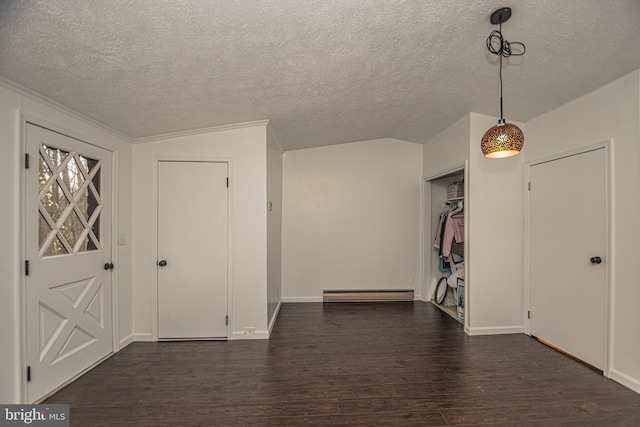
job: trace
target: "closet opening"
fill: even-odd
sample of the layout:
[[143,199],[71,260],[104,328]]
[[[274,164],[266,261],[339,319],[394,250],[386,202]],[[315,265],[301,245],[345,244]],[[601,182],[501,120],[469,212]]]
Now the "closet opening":
[[466,226],[468,216],[466,167],[463,166],[429,178],[425,178],[425,233],[424,240],[425,288],[423,292],[424,298],[464,325],[468,309],[467,299],[468,279],[466,272],[468,235]]

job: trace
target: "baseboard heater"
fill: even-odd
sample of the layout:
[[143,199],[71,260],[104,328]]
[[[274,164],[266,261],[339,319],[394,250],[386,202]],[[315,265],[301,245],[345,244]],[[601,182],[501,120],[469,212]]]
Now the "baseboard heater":
[[323,303],[334,302],[374,302],[397,301],[414,301],[414,290],[323,290]]

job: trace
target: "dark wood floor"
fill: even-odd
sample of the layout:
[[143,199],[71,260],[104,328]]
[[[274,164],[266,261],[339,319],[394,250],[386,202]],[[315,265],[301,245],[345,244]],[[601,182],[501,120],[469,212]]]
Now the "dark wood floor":
[[549,426],[640,426],[640,396],[590,369],[524,335],[470,337],[464,334],[461,325],[429,303],[332,304],[283,304],[270,341],[134,343],[49,399],[49,403],[71,404],[71,426],[320,426],[448,426],[452,425]]

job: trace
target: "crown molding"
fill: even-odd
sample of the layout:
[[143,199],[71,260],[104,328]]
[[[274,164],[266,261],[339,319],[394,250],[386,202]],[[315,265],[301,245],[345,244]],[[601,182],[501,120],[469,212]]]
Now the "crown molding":
[[22,96],[29,98],[34,101],[38,102],[60,112],[68,115],[76,119],[101,130],[111,135],[130,143],[133,143],[133,138],[110,127],[102,123],[73,110],[34,91],[16,83],[4,77],[0,76],[0,86],[17,93]]
[[135,138],[120,132],[104,124],[75,111],[34,91],[1,76],[0,77],[0,86],[40,103],[99,129],[111,135],[133,144],[143,143],[153,141],[173,138],[207,133],[262,126],[267,126],[270,120],[261,120],[222,125],[168,133]]
[[215,126],[190,130],[167,133],[137,138],[132,138],[132,143],[136,144],[154,141],[170,139],[180,137],[204,134],[207,133],[224,131],[254,127],[265,126],[269,123],[269,120],[259,120],[253,121]]

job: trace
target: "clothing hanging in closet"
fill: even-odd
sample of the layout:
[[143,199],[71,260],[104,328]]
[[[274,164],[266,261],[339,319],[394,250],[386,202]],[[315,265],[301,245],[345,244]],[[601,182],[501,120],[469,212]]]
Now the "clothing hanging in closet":
[[435,238],[434,245],[439,251],[439,256],[444,259],[449,258],[452,253],[462,257],[464,255],[463,251],[464,233],[464,210],[461,202],[441,213]]

